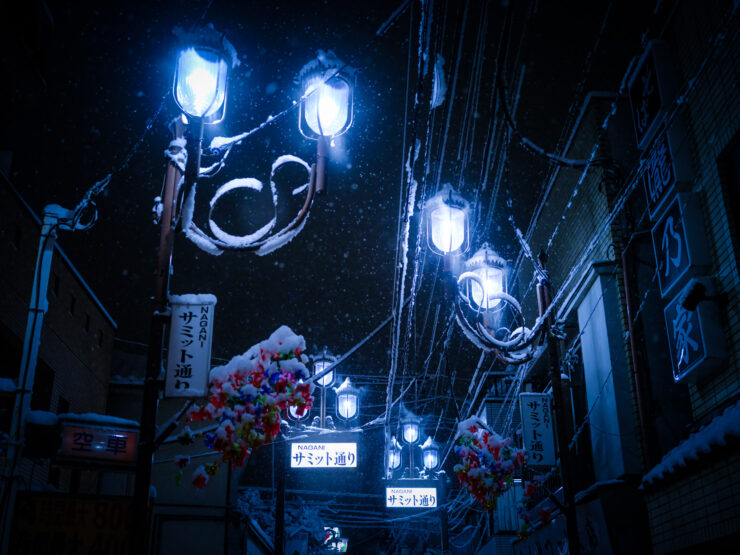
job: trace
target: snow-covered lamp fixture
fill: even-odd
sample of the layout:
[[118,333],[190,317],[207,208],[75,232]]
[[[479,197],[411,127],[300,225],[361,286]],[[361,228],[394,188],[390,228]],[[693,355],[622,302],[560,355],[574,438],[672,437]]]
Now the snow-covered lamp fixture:
[[402,433],[404,441],[409,445],[413,445],[417,444],[420,438],[420,418],[407,410],[401,418]]
[[353,120],[354,71],[346,66],[330,51],[319,51],[318,56],[306,64],[299,73],[299,78],[303,100],[299,108],[299,129],[303,136],[312,139],[339,136],[348,130]]
[[353,386],[352,386],[350,378],[346,378],[340,387],[334,388],[337,398],[337,415],[344,420],[351,420],[358,414],[359,394],[359,390]]
[[178,52],[174,79],[173,92],[176,103],[187,117],[203,121],[205,123],[216,123],[224,119],[229,68],[238,64],[238,59],[232,45],[225,39],[224,35],[218,32],[212,27],[205,27],[192,32],[179,32],[178,34],[183,46]]
[[388,454],[388,468],[391,470],[395,470],[399,468],[401,464],[401,447],[397,440],[395,436],[392,436],[390,442]]
[[299,410],[297,406],[291,404],[288,408],[288,414],[294,421],[299,422],[306,419],[310,415],[310,410],[303,410],[303,414],[299,414]]
[[469,259],[465,263],[465,273],[461,278],[470,275],[475,279],[466,279],[466,285],[465,290],[461,292],[466,298],[472,308],[485,311],[495,309],[501,302],[501,294],[506,292],[506,261],[495,253],[485,242],[482,247]]
[[304,137],[317,141],[316,191],[320,193],[325,191],[326,185],[325,179],[328,155],[328,145],[329,139],[343,134],[351,127],[353,119],[353,102],[355,78],[355,70],[339,60],[333,52],[319,50],[317,57],[303,66],[298,75],[297,80],[300,86],[301,100],[299,107],[299,130]]
[[463,197],[453,190],[449,184],[445,184],[441,190],[431,199],[427,203],[425,208],[426,228],[428,244],[431,250],[437,254],[444,255],[463,253],[467,251],[469,247],[469,204]]
[[430,471],[436,469],[439,463],[439,446],[432,438],[428,436],[425,442],[421,446],[423,457],[423,463],[425,468]]
[[[313,375],[316,375],[322,372],[332,364],[336,362],[337,358],[333,356],[326,346],[320,354],[313,356]],[[334,383],[335,377],[335,373],[333,370],[314,382],[320,387],[325,388],[330,386]]]

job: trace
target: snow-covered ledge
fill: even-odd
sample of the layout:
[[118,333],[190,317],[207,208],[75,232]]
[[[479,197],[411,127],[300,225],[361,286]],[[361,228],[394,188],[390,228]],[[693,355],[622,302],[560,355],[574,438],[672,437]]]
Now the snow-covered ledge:
[[642,488],[664,478],[693,461],[698,460],[701,454],[710,454],[714,448],[725,446],[728,438],[733,437],[740,438],[740,400],[712,420],[709,424],[693,434],[666,454],[658,465],[652,468],[642,479]]

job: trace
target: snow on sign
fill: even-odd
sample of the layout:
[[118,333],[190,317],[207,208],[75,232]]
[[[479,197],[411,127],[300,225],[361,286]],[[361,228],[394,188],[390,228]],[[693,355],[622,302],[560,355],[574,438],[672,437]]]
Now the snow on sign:
[[521,393],[519,397],[523,434],[523,446],[527,450],[529,465],[552,465],[556,462],[551,404],[551,395],[539,393]]
[[170,295],[171,318],[165,392],[165,397],[187,397],[192,398],[205,397],[207,392],[212,340],[213,320],[216,301],[215,295],[205,294],[191,294],[187,295]]
[[386,487],[386,507],[391,508],[433,508],[437,507],[437,489],[426,487]]
[[291,468],[357,468],[357,443],[315,443],[295,442],[291,444],[291,458],[290,460]]

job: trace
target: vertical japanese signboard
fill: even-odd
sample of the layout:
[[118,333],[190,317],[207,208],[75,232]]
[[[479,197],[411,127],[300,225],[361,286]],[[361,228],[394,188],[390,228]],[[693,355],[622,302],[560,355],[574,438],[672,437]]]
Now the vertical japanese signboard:
[[683,290],[677,294],[664,310],[670,355],[672,361],[674,381],[678,382],[690,375],[695,379],[714,367],[727,356],[718,305],[714,302],[699,302],[692,311],[683,306],[682,301],[687,297],[689,289],[700,287],[704,288],[705,294],[710,296],[714,294],[712,279],[708,277],[700,277],[689,282]]
[[646,169],[642,178],[650,218],[655,219],[661,207],[674,190],[676,182],[676,176],[669,146],[667,134],[664,129],[658,135],[652,146],[646,162]]
[[540,393],[521,393],[519,397],[523,435],[523,445],[528,454],[529,465],[554,465],[556,460],[551,405],[551,395]]
[[657,266],[661,294],[664,298],[686,272],[691,264],[687,247],[687,240],[681,208],[678,196],[668,207],[665,213],[652,229],[652,238]]
[[172,310],[166,376],[165,397],[206,397],[209,376],[214,314],[216,301],[216,297],[210,294],[170,295],[171,312]]

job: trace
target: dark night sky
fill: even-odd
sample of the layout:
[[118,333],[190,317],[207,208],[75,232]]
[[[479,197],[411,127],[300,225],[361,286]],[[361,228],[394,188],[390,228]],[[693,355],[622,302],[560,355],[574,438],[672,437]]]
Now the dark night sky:
[[[175,245],[173,293],[210,292],[219,297],[213,355],[226,358],[242,352],[283,323],[306,337],[308,344],[343,353],[390,314],[401,172],[409,21],[408,10],[382,38],[374,32],[400,4],[400,0],[377,2],[243,2],[214,0],[204,20],[224,31],[239,53],[241,64],[231,75],[226,121],[206,130],[206,136],[238,134],[286,108],[299,96],[293,77],[318,49],[330,49],[359,69],[354,124],[332,151],[329,194],[315,202],[307,226],[291,244],[264,258],[241,252],[212,257],[179,236]],[[10,21],[26,22],[10,28],[4,61],[15,81],[3,109],[1,147],[13,151],[12,181],[37,211],[52,201],[73,208],[87,188],[122,161],[171,87],[175,46],[174,27],[198,24],[207,2],[76,3],[49,1],[55,27],[48,35],[38,29],[36,8],[15,4]],[[170,97],[126,169],[115,174],[106,196],[98,200],[100,220],[89,232],[61,234],[60,243],[119,325],[120,338],[146,342],[158,230],[150,216],[154,196],[159,195],[165,164],[162,153],[169,141],[167,122],[178,113]],[[517,116],[521,131],[550,150],[560,137],[588,53],[596,39],[608,3],[557,2],[512,2],[514,16],[507,80],[526,67]],[[267,184],[270,165],[277,155],[292,153],[312,162],[316,145],[299,135],[295,111],[235,147],[224,170],[214,180],[200,182],[195,220],[204,226],[208,199],[218,186],[236,177],[255,177]],[[519,251],[507,219],[510,212],[524,229],[548,169],[547,163],[514,145],[508,185],[502,187],[490,235],[473,238],[474,248],[487,239],[505,258],[514,259]],[[588,90],[616,90],[630,58],[640,51],[640,34],[647,28],[650,6],[615,2],[580,101]],[[479,185],[494,65],[504,12],[499,2],[491,2],[474,148],[463,174],[462,190],[470,200]],[[442,180],[458,183],[462,164],[456,159],[482,3],[471,1]],[[217,215],[231,233],[248,233],[269,220],[269,186],[260,198],[234,196]],[[386,376],[390,333],[383,332],[346,365],[345,372]],[[454,66],[464,3],[449,1],[445,18],[437,0],[437,27],[444,25],[441,47],[448,71]],[[430,255],[422,272],[425,280],[417,303],[419,319],[440,300],[429,294],[438,260]],[[478,355],[472,345],[457,336],[452,351],[460,365],[474,364]],[[447,102],[435,112],[431,164],[437,164]],[[24,67],[35,54],[28,44],[49,44],[38,64],[42,78]],[[301,201],[282,196],[281,218],[290,218]],[[283,175],[279,188],[288,191],[301,182]],[[418,359],[426,357],[426,347],[419,346]],[[410,250],[416,246],[414,224]]]

